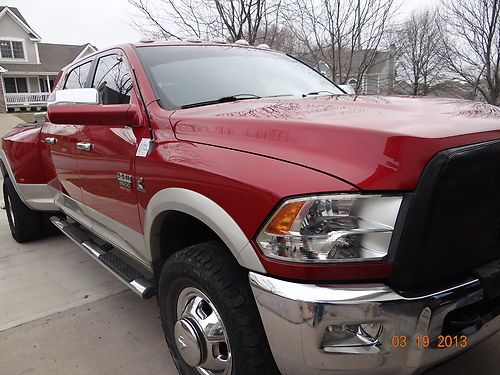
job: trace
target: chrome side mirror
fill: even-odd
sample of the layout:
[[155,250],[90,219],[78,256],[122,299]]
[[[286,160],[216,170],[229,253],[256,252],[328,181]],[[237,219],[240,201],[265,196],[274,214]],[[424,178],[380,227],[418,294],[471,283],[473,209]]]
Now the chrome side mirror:
[[47,104],[48,107],[54,105],[68,105],[89,104],[87,105],[95,104],[99,104],[99,96],[97,90],[94,88],[78,88],[74,89],[70,89],[58,90],[51,93],[48,99]]

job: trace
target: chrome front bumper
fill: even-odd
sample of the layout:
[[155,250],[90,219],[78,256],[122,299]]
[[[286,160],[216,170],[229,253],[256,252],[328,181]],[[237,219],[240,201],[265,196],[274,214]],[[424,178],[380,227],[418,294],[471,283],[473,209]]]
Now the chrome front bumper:
[[[431,294],[408,297],[402,296],[383,284],[347,285],[322,286],[309,284],[301,284],[280,280],[251,272],[248,276],[273,355],[280,370],[284,375],[305,374],[309,375],[337,373],[354,374],[418,373],[456,355],[500,330],[500,315],[491,314],[477,326],[465,328],[462,332],[453,335],[466,336],[466,343],[453,343],[450,347],[438,348],[438,336],[442,335],[446,317],[451,311],[482,302],[485,294],[479,281],[474,279]],[[355,344],[342,338],[343,329],[361,325],[383,326],[377,333],[373,341],[362,339]],[[406,337],[407,345],[402,348],[401,336]],[[426,348],[423,342],[425,336],[431,341]]]

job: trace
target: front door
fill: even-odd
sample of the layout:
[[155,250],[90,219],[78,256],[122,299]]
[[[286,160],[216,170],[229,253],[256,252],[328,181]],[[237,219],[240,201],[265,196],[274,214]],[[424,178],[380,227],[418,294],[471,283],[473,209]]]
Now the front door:
[[[45,173],[49,178],[49,185],[62,193],[57,196],[57,202],[66,213],[84,223],[87,222],[81,208],[83,201],[79,169],[78,160],[82,153],[78,148],[78,144],[85,141],[88,137],[88,129],[82,125],[58,124],[53,124],[47,121],[44,125],[41,131],[41,155],[45,159],[43,164]],[[63,85],[63,89],[83,88],[91,67],[91,61],[89,60],[71,70],[67,76]]]
[[[111,240],[113,244],[133,257],[140,261],[144,261],[144,245],[141,223],[138,212],[134,170],[134,161],[137,149],[142,138],[147,133],[147,127],[139,125],[134,127],[126,126],[112,126],[88,125],[90,149],[83,152],[79,160],[79,166],[83,198],[87,211],[87,215],[94,221],[93,230]],[[138,104],[134,91],[132,78],[128,64],[123,56],[118,52],[110,54],[99,56],[91,86],[98,90],[102,105],[128,104]]]

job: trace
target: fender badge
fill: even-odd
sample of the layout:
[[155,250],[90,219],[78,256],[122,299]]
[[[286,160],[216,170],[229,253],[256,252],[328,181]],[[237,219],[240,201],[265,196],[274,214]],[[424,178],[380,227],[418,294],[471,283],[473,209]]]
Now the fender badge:
[[136,183],[136,187],[138,192],[146,193],[146,189],[144,185],[144,178],[140,177],[142,178],[137,178]]
[[133,179],[131,175],[120,172],[118,172],[117,175],[117,180],[120,187],[127,189],[132,189],[132,179]]

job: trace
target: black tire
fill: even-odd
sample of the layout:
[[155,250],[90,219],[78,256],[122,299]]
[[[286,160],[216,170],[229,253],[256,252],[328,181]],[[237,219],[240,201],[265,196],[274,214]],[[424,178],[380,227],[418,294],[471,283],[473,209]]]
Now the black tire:
[[62,234],[62,232],[51,222],[50,218],[54,216],[57,216],[64,219],[65,215],[61,214],[61,212],[42,212],[44,213],[40,213],[42,217],[42,221],[41,225],[42,231],[42,237],[47,237],[58,236]]
[[248,272],[241,268],[225,246],[216,240],[191,246],[178,252],[166,261],[162,269],[159,281],[158,299],[162,324],[167,343],[171,354],[180,374],[186,375],[199,374],[197,370],[186,363],[183,359],[177,347],[174,335],[174,327],[178,319],[177,302],[182,292],[190,288],[196,288],[208,297],[215,308],[222,321],[229,343],[231,354],[231,374],[241,375],[266,374],[280,374],[271,353],[248,280]]
[[17,242],[22,243],[35,240],[41,237],[42,233],[42,214],[27,207],[22,201],[16,191],[9,177],[4,177],[3,190],[6,211],[9,225],[12,236]]

